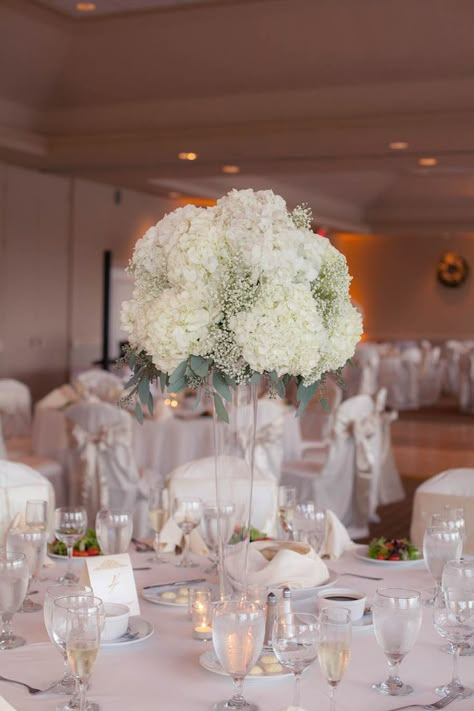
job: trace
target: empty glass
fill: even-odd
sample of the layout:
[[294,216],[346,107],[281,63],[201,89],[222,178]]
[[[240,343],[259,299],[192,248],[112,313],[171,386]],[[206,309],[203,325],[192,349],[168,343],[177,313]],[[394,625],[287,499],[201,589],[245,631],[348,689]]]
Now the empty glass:
[[[442,581],[442,587],[443,589],[460,585],[470,590],[474,596],[474,560],[455,560],[446,562],[443,570]],[[474,646],[468,643],[464,644],[459,653],[460,656],[474,656]],[[454,648],[452,644],[441,646],[442,651],[450,653],[454,653]]]
[[307,502],[296,506],[293,522],[294,536],[295,540],[308,543],[311,547],[318,553],[325,538],[326,526],[326,516],[324,511],[317,511],[312,502]]
[[67,548],[67,552],[68,564],[66,572],[58,581],[65,584],[72,583],[74,584],[78,582],[78,577],[72,571],[72,563],[73,547],[85,534],[87,530],[87,515],[86,510],[82,507],[60,507],[55,510],[54,523],[56,538],[65,544]]
[[197,564],[192,562],[189,556],[189,538],[191,531],[199,525],[202,515],[202,503],[200,499],[188,498],[176,498],[174,502],[173,511],[174,518],[177,524],[184,534],[185,541],[183,555],[181,560],[177,565],[181,567],[197,567]]
[[103,554],[108,555],[118,554],[127,552],[133,532],[133,517],[130,512],[114,509],[103,509],[96,514],[96,531],[97,539]]
[[0,614],[2,626],[0,637],[0,650],[13,649],[25,644],[24,638],[14,635],[12,629],[12,617],[19,610],[25,597],[28,585],[29,573],[26,557],[23,553],[0,551]]
[[78,594],[88,596],[92,596],[92,588],[84,586],[69,584],[70,585],[57,584],[50,587],[46,590],[44,601],[44,619],[47,632],[51,641],[56,647],[63,657],[64,667],[63,678],[48,688],[49,693],[63,694],[72,695],[75,690],[75,680],[73,675],[70,671],[65,648],[57,643],[52,630],[52,620],[54,601],[57,599]]
[[302,672],[316,659],[318,652],[319,631],[318,620],[314,614],[296,613],[278,616],[273,625],[272,638],[272,645],[274,653],[282,665],[294,674],[295,681],[292,707],[304,711],[300,706],[300,681]]
[[7,545],[8,551],[14,553],[22,553],[25,555],[29,573],[29,582],[26,596],[18,612],[35,612],[42,609],[42,605],[33,601],[28,595],[31,592],[32,586],[37,581],[44,554],[44,547],[46,543],[46,532],[37,530],[27,530],[11,529],[8,534]]
[[319,633],[320,637],[318,655],[321,672],[328,682],[330,695],[330,711],[336,711],[335,698],[336,690],[346,670],[350,660],[351,654],[352,625],[350,610],[339,607],[331,607],[321,609],[319,620]]
[[373,603],[373,620],[376,639],[386,656],[389,668],[389,676],[387,680],[371,687],[380,693],[393,696],[406,695],[413,691],[412,687],[402,682],[399,675],[399,666],[406,655],[412,650],[421,628],[422,614],[421,593],[408,589],[386,588],[377,590]]
[[279,503],[279,517],[282,528],[285,534],[287,534],[289,540],[293,540],[293,520],[296,504],[296,488],[288,485],[280,485],[278,494],[279,498],[278,505]]
[[246,701],[242,694],[242,688],[245,677],[255,664],[261,652],[263,646],[265,627],[265,611],[260,605],[242,600],[229,600],[216,604],[213,615],[212,636],[216,656],[222,667],[232,678],[235,688],[235,692],[231,699],[217,703],[214,707],[214,711],[224,711],[228,709],[241,709],[245,711],[257,711],[258,707],[254,704]]
[[459,530],[451,527],[447,522],[438,521],[426,528],[423,541],[423,555],[426,566],[433,577],[435,581],[435,590],[432,598],[425,601],[424,605],[432,605],[436,596],[440,589],[441,582],[444,565],[450,560],[459,560],[462,549],[462,539]]
[[433,608],[433,616],[434,626],[438,634],[449,641],[453,648],[453,671],[452,680],[447,684],[436,688],[435,692],[442,697],[455,692],[459,694],[461,699],[469,698],[474,694],[473,690],[463,685],[458,674],[458,660],[460,651],[465,644],[469,643],[474,634],[474,597],[472,589],[463,587],[462,582],[454,587],[446,587],[436,596]]
[[229,541],[234,530],[235,522],[235,505],[230,502],[224,502],[219,505],[207,503],[203,505],[203,514],[201,522],[201,527],[205,543],[209,550],[212,563],[211,567],[204,572],[208,573],[214,573],[217,569],[218,553],[220,543],[225,546]]
[[165,504],[164,498],[164,488],[160,486],[150,488],[149,499],[149,510],[148,512],[150,525],[154,532],[155,536],[154,545],[155,553],[154,557],[148,559],[148,562],[159,564],[167,562],[160,552],[160,534],[169,516],[168,508]]

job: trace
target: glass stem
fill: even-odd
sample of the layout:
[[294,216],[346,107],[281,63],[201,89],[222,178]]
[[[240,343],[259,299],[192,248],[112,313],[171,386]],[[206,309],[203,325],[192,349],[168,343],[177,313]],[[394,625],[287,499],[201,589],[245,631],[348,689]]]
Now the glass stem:
[[329,694],[330,706],[329,711],[335,711],[336,707],[336,690],[337,686],[336,683],[333,683],[329,682]]
[[241,708],[247,706],[247,704],[242,694],[243,681],[243,677],[233,677],[233,681],[235,689],[233,696],[229,702],[229,706],[237,708]]
[[12,627],[12,615],[7,613],[3,613],[1,617],[2,626],[1,637],[3,639],[8,639],[13,636]]
[[389,676],[386,683],[390,686],[402,686],[402,682],[399,675],[399,669],[401,660],[394,660],[388,659],[389,672]]
[[86,695],[87,689],[87,682],[84,680],[78,677],[78,681],[79,703],[79,711],[86,711],[87,703]]
[[189,540],[190,532],[186,531],[184,534],[184,548],[183,553],[182,564],[183,566],[188,565],[189,561]]
[[458,665],[461,648],[461,645],[457,644],[453,644],[453,668],[451,686],[462,686],[462,683],[459,678]]
[[294,674],[295,678],[294,691],[293,701],[293,705],[295,708],[299,708],[300,704],[300,688],[301,672],[295,672]]
[[159,561],[161,560],[160,553],[160,532],[155,531],[155,541],[154,539],[155,557],[158,562]]
[[67,565],[66,576],[70,576],[72,573],[72,566],[73,548],[73,544],[68,544],[67,547]]

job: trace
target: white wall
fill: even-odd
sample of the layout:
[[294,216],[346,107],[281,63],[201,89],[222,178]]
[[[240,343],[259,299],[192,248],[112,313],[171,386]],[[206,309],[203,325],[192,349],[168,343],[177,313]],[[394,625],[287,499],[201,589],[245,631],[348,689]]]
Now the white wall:
[[122,189],[120,205],[115,203],[115,188],[86,181],[54,176],[0,164],[0,377],[14,377],[25,381],[32,387],[34,396],[39,397],[67,379],[70,370],[86,368],[101,355],[102,301],[102,270],[103,250],[112,250],[114,265],[125,266],[137,238],[166,212],[177,206],[170,201]]

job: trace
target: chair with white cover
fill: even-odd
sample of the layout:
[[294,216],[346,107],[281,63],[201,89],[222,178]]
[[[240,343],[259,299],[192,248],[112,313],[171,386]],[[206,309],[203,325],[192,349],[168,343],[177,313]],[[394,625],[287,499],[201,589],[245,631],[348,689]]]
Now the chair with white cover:
[[422,357],[421,350],[415,346],[405,348],[399,355],[395,353],[382,356],[379,369],[379,386],[387,388],[387,404],[392,408],[398,410],[418,409],[419,405],[419,382]]
[[78,374],[75,378],[73,384],[80,394],[95,396],[101,400],[113,403],[118,401],[123,391],[123,384],[120,378],[116,375],[107,371],[99,369],[91,369]]
[[474,554],[474,468],[459,468],[446,470],[422,483],[416,490],[414,500],[410,537],[418,547],[422,546],[424,532],[432,514],[441,512],[444,506],[464,508],[465,531],[466,537],[463,548],[464,553]]
[[296,486],[300,499],[315,499],[321,509],[330,508],[348,528],[353,537],[362,537],[368,534],[368,525],[372,502],[374,498],[373,490],[378,484],[380,465],[380,447],[381,439],[379,422],[375,414],[374,401],[367,395],[358,395],[342,402],[337,411],[333,435],[326,457],[318,451],[306,450],[303,460],[283,462],[282,483]]
[[398,415],[397,411],[386,409],[387,390],[383,387],[377,394],[375,401],[375,412],[380,421],[380,472],[378,486],[373,489],[375,498],[372,502],[371,508],[370,519],[373,523],[380,520],[376,513],[376,508],[380,505],[385,505],[395,503],[405,498],[405,492],[395,460],[392,444],[391,433],[391,427],[393,422],[397,419]]
[[459,389],[458,396],[459,408],[461,412],[474,413],[474,347],[468,351],[462,354],[459,360]]
[[[303,450],[309,447],[326,444],[330,441],[334,425],[337,410],[342,401],[342,390],[331,377],[327,377],[320,391],[319,387],[316,396],[312,399],[299,419],[302,439],[302,446]],[[326,408],[321,404],[321,398],[325,398],[326,402]]]
[[421,406],[429,406],[438,402],[440,397],[444,378],[445,366],[445,362],[441,357],[441,348],[438,346],[428,348],[425,341],[425,346],[421,366],[419,380],[419,402]]
[[24,516],[27,500],[44,500],[48,502],[48,513],[51,531],[55,502],[54,489],[48,480],[32,468],[23,464],[4,460],[0,460],[0,540],[2,540],[11,521],[18,514]]
[[101,402],[95,403],[86,402],[73,405],[66,410],[66,416],[70,446],[67,459],[69,486],[69,501],[71,505],[82,505],[86,508],[90,525],[94,525],[96,514],[102,508],[107,507],[128,510],[134,513],[135,535],[142,535],[143,519],[142,502],[146,503],[146,489],[145,482],[140,481],[133,452],[132,439],[132,420],[130,414],[108,403]]
[[0,381],[0,418],[2,422],[3,435],[6,441],[11,438],[28,437],[31,435],[31,394],[29,388],[18,380],[2,378]]

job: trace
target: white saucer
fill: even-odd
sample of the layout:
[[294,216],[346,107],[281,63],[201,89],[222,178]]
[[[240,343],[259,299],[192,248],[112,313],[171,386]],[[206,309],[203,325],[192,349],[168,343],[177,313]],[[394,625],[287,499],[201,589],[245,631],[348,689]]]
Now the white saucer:
[[101,641],[101,647],[119,647],[138,643],[148,638],[153,635],[154,631],[153,625],[147,620],[139,616],[134,616],[129,618],[129,626],[126,634],[116,639],[108,641]]
[[[222,668],[216,657],[214,650],[211,649],[200,655],[199,660],[200,665],[206,670],[220,675],[229,676]],[[292,673],[284,669],[282,672],[274,673],[265,673],[264,667],[260,665],[260,657],[255,666],[261,666],[263,673],[256,675],[248,674],[245,678],[245,682],[252,680],[269,680],[273,678],[277,678],[280,679],[286,677],[293,676]],[[270,655],[272,651],[263,651],[261,656]]]
[[363,617],[356,621],[352,622],[352,630],[353,634],[363,634],[374,629],[373,618],[372,613],[368,613],[363,615]]

